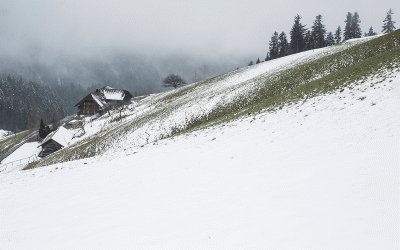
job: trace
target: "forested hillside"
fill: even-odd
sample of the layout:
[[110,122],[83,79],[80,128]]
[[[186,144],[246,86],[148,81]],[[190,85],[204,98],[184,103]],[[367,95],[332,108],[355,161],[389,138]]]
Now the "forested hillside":
[[34,82],[27,82],[20,78],[20,79],[9,76],[4,78],[0,77],[0,128],[3,129],[13,131],[20,131],[32,128],[38,128],[39,126],[40,119],[44,119],[47,123],[58,120],[71,112],[70,104],[64,96],[59,95],[48,87],[46,87]]

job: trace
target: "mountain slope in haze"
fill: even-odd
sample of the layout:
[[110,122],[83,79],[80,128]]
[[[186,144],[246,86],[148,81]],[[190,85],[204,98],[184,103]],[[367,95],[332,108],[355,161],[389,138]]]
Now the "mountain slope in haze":
[[0,203],[0,245],[6,249],[49,249],[55,246],[59,249],[122,249],[126,248],[143,249],[378,249],[396,249],[399,245],[400,205],[399,201],[400,127],[398,112],[400,105],[400,72],[387,74],[382,71],[382,76],[376,75],[363,83],[349,86],[330,94],[319,95],[272,112],[262,112],[214,126],[169,138],[147,145],[106,152],[100,156],[60,163],[30,170],[13,172],[0,176],[0,189],[2,196]]
[[121,150],[125,148],[136,147],[187,131],[227,121],[234,120],[249,113],[271,111],[281,108],[292,103],[297,103],[311,97],[339,90],[352,84],[358,84],[367,80],[382,71],[389,77],[398,71],[399,58],[400,30],[387,35],[350,40],[337,45],[312,51],[308,51],[270,61],[241,69],[204,81],[193,84],[174,90],[150,96],[137,105],[136,111],[126,113],[122,122],[114,122],[118,120],[107,116],[91,124],[91,132],[84,137],[76,140],[68,147],[30,166],[31,167],[47,165],[63,161],[85,158],[105,153],[109,150]]

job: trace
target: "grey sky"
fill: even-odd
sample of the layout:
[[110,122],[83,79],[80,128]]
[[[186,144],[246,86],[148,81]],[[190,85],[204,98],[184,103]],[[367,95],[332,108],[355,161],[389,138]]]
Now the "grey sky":
[[184,52],[206,59],[216,59],[228,55],[233,55],[264,58],[268,48],[268,42],[274,31],[285,31],[288,35],[293,22],[294,15],[298,14],[302,16],[302,23],[310,27],[316,15],[321,14],[328,31],[334,32],[339,24],[344,29],[344,22],[347,12],[359,12],[362,31],[366,32],[371,25],[376,32],[380,33],[383,20],[390,7],[394,10],[393,18],[397,23],[396,27],[400,27],[400,6],[398,0],[388,0],[378,1],[374,0],[354,1],[350,0],[322,1],[311,0],[267,1],[236,1],[216,0],[164,1],[148,0],[144,1],[112,0],[99,0],[95,1],[75,0],[3,0],[0,4],[0,39],[2,53],[18,53],[28,57],[30,52],[43,57],[49,54],[58,55],[92,56],[100,51],[110,49],[123,50],[127,49],[139,51],[153,56],[176,52]]

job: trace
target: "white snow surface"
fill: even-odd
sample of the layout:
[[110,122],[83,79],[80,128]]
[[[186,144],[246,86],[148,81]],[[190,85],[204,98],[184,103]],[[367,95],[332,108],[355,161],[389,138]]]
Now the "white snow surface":
[[10,162],[17,161],[21,159],[29,157],[36,154],[37,155],[40,153],[41,149],[41,148],[37,146],[41,145],[37,142],[28,142],[30,143],[26,143],[19,148],[2,161],[2,163],[3,165]]
[[309,99],[304,103],[294,105],[273,113],[262,113],[227,124],[160,141],[140,147],[133,147],[92,158],[0,175],[0,249],[400,249],[400,201],[399,197],[400,161],[400,74],[372,86],[368,82],[336,93]]
[[0,140],[4,139],[9,136],[10,131],[0,129]]
[[[3,160],[0,165],[0,169],[3,169],[4,166],[7,165],[6,168],[2,173],[2,174],[12,172],[10,171],[15,171],[20,170],[28,164],[28,163],[33,161],[37,159],[37,155],[40,153],[41,149],[38,142],[29,142],[31,143],[26,143],[24,144],[19,148]],[[8,164],[11,163],[13,164]]]
[[105,99],[110,100],[123,100],[125,96],[124,92],[120,90],[112,90],[104,89],[103,92]]
[[68,146],[72,139],[76,131],[74,130],[69,130],[61,126],[61,128],[60,126],[52,137],[52,139],[59,143],[61,145],[65,147]]

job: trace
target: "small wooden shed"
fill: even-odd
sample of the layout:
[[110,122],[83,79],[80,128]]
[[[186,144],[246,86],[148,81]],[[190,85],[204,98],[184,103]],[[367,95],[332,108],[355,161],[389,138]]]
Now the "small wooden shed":
[[42,157],[43,157],[61,149],[68,145],[70,141],[71,141],[73,136],[73,132],[63,127],[59,127],[56,131],[51,132],[41,143],[38,147],[42,147],[42,152],[38,155]]

